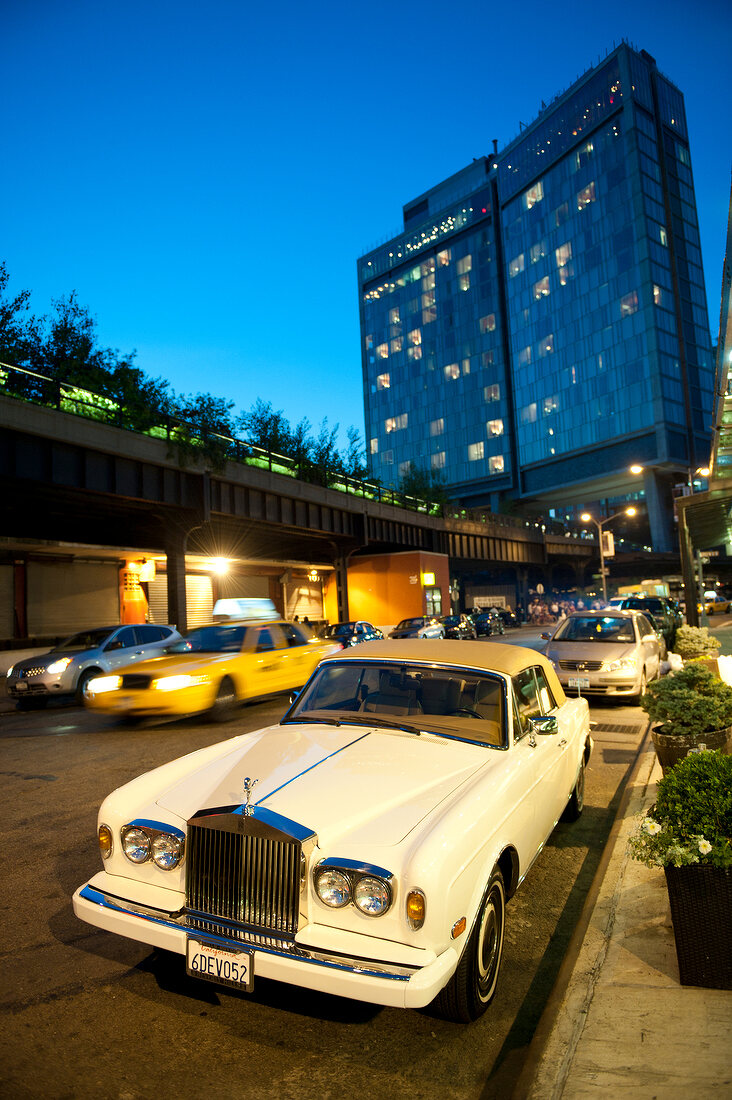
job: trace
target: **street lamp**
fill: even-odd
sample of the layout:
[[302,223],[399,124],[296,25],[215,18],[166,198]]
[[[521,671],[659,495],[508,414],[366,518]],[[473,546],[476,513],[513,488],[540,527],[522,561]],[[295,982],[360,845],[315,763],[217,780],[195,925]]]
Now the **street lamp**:
[[603,602],[607,605],[607,591],[605,567],[605,555],[603,543],[603,527],[610,522],[622,515],[634,516],[637,510],[631,506],[603,520],[597,520],[588,513],[582,513],[580,517],[582,521],[587,523],[591,522],[596,526],[598,530],[601,574],[603,594]]

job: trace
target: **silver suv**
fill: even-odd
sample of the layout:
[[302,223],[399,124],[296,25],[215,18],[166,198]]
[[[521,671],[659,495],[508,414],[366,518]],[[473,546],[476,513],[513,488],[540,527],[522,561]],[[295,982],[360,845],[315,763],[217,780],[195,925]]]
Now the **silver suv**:
[[74,694],[78,702],[82,702],[87,683],[92,677],[138,660],[158,655],[169,645],[180,639],[179,633],[171,625],[135,624],[103,627],[82,631],[66,639],[49,652],[22,659],[8,669],[6,676],[6,687],[8,695],[17,702],[20,709],[45,706],[50,697]]

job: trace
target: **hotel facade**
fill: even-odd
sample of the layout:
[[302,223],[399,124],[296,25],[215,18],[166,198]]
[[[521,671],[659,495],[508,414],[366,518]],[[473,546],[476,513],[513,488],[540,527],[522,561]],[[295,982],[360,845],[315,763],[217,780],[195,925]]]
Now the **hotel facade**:
[[604,517],[629,504],[641,504],[643,536],[657,550],[671,549],[675,540],[672,499],[708,459],[713,398],[713,361],[683,94],[660,73],[652,56],[622,44],[554,101],[505,148],[480,158],[403,207],[403,233],[358,260],[366,436],[371,475],[396,486],[412,467],[439,472],[451,497],[470,507],[513,510],[573,522],[585,509]]

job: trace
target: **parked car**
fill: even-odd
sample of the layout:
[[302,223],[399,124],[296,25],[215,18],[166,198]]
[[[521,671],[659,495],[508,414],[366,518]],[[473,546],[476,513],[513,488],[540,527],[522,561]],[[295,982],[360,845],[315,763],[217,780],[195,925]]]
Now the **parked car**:
[[319,637],[326,640],[341,643],[342,647],[352,646],[367,641],[380,639],[384,637],[382,631],[366,621],[352,621],[327,625],[320,630]]
[[511,628],[517,628],[521,625],[515,612],[509,607],[501,607],[497,606],[489,609],[495,611],[500,617],[504,623],[504,627]]
[[75,695],[78,702],[82,702],[89,682],[94,677],[159,653],[167,646],[179,640],[180,634],[170,625],[148,624],[118,625],[80,631],[68,637],[47,653],[22,659],[8,669],[6,675],[6,689],[9,696],[15,700],[20,709],[45,706],[50,698],[57,696]]
[[475,639],[477,636],[476,628],[470,618],[463,613],[444,616],[440,620],[444,629],[444,636],[447,638],[460,639]]
[[606,609],[572,613],[559,623],[553,633],[545,633],[540,636],[547,640],[546,655],[553,665],[564,688],[604,695],[631,696],[637,701],[645,690],[647,683],[660,675],[661,645],[653,627],[644,613],[638,610]]
[[205,713],[214,721],[226,721],[230,716],[235,706],[245,700],[286,691],[303,685],[321,658],[342,649],[341,645],[314,638],[300,624],[266,619],[262,621],[218,622],[191,630],[162,656],[89,680],[84,701],[91,709],[125,718],[166,717]]
[[419,1008],[430,1004],[452,1020],[471,1021],[484,1012],[495,992],[502,958],[507,904],[561,817],[576,818],[583,809],[585,768],[592,748],[587,700],[566,697],[552,665],[534,650],[488,642],[452,646],[443,640],[370,641],[324,659],[279,724],[207,747],[139,777],[109,795],[98,812],[98,839],[103,868],[74,893],[75,914],[95,926],[185,956],[189,975],[247,991],[266,978],[375,1004]]
[[651,596],[625,596],[619,605],[619,609],[625,609],[638,610],[651,613],[662,632],[668,651],[672,650],[678,624],[676,611],[672,607],[669,600],[665,597]]
[[470,617],[478,637],[496,635],[503,635],[505,632],[505,626],[502,618],[495,609],[486,609],[470,616]]
[[401,620],[388,636],[393,639],[416,638],[444,638],[445,632],[441,620],[437,617],[418,616]]

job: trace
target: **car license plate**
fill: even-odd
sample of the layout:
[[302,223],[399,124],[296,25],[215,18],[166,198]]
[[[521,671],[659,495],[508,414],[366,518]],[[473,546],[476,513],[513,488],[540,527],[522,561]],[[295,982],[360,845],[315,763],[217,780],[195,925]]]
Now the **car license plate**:
[[18,692],[26,692],[28,689],[28,684],[23,681],[19,681],[15,686],[15,690]]
[[570,677],[568,680],[568,687],[585,688],[589,688],[590,684],[589,678],[583,677]]
[[187,940],[187,973],[192,976],[205,979],[251,992],[253,988],[253,955],[248,952],[221,948],[191,939]]

